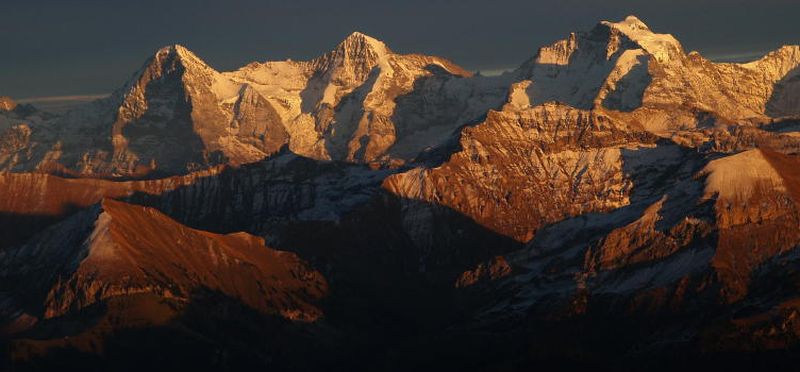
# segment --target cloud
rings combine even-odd
[[[480,69],[476,69],[484,76],[498,76],[503,74],[504,73],[512,71],[517,67],[508,67],[506,68],[494,68]]]
[[[92,95],[79,95],[61,96],[39,97],[34,97],[15,100],[19,103],[26,104],[31,104],[42,110],[54,113],[62,113],[68,111],[76,106],[102,98],[108,97],[108,94],[96,94]]]
[[[710,54],[707,58],[713,61],[718,62],[748,62],[757,60],[766,55],[770,51],[759,51],[757,52],[728,53],[714,54]]]
[[[79,95],[61,96],[39,97],[35,97],[20,99],[16,99],[17,102],[27,104],[39,104],[58,103],[81,102],[87,102],[107,97],[110,94],[96,94],[94,95]]]

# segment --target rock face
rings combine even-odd
[[[188,228],[153,209],[106,199],[43,231],[24,245],[0,252],[0,273],[3,334],[16,336],[9,354],[16,359],[43,358],[51,348],[65,348],[86,353],[101,353],[95,346],[126,333],[137,340],[130,347],[156,356],[158,352],[139,342],[148,340],[146,335],[136,336],[137,330],[162,327],[169,330],[161,342],[177,338],[189,348],[208,348],[203,342],[197,343],[198,335],[215,331],[207,325],[213,317],[235,317],[240,305],[249,310],[237,315],[242,317],[242,325],[230,325],[229,332],[280,330],[280,325],[257,323],[263,317],[288,320],[300,324],[317,321],[323,314],[318,304],[328,291],[327,283],[323,276],[294,254],[264,247],[264,239],[245,233],[221,235]],[[159,358],[171,360],[182,346],[177,346]],[[198,323],[192,318],[199,307],[205,321]],[[212,362],[206,356],[198,355],[197,359]],[[78,324],[73,319],[90,320]],[[283,342],[292,343],[291,337],[286,337]],[[143,363],[131,360],[132,366]]]
[[[25,123],[33,130],[28,141],[1,147],[7,158],[5,168],[17,171],[37,170],[98,177],[134,177],[184,173],[220,164],[242,164],[256,162],[287,146],[295,153],[315,159],[368,163],[394,164],[412,161],[426,150],[448,145],[462,126],[479,121],[489,110],[501,108],[511,87],[526,84],[527,103],[534,106],[554,101],[582,110],[605,109],[620,113],[626,123],[638,122],[648,131],[661,134],[719,123],[765,124],[772,118],[798,115],[796,95],[800,46],[786,46],[757,61],[745,64],[713,63],[694,52],[687,54],[673,36],[653,32],[635,16],[619,22],[602,22],[589,32],[577,33],[542,49],[513,73],[491,78],[475,76],[450,62],[437,57],[398,54],[378,40],[357,32],[347,37],[331,51],[313,60],[253,63],[233,72],[219,73],[181,45],[168,46],[155,53],[126,85],[109,97],[54,119]],[[20,123],[10,123],[6,137],[18,135]]]
[[[679,360],[728,360],[731,354],[762,361],[767,349],[791,352],[800,344],[798,255],[800,244],[800,46],[786,46],[748,64],[715,63],[685,49],[672,35],[656,33],[634,16],[618,22],[605,22],[544,47],[516,70],[497,77],[474,76],[442,58],[397,53],[377,39],[355,32],[326,54],[312,60],[253,63],[233,72],[217,72],[183,46],[161,48],[125,86],[110,96],[59,117],[10,103],[0,107],[0,314],[12,357],[36,364],[40,358],[64,361],[54,350],[78,350],[118,366],[120,355],[150,355],[141,345],[167,346],[168,341],[138,342],[152,332],[203,351],[209,358],[165,355],[179,365],[190,359],[214,369],[350,369],[372,365],[403,369],[427,369],[526,368],[548,362],[661,368]]]
[[[153,209],[106,199],[42,231],[24,245],[0,253],[1,310],[3,335],[15,337],[7,356],[19,361],[45,359],[51,349],[58,348],[89,354],[111,355],[114,342],[132,342],[127,348],[164,360],[175,360],[185,346],[194,351],[217,347],[197,340],[214,334],[213,319],[239,317],[242,323],[228,326],[228,332],[281,332],[284,345],[298,342],[280,324],[287,321],[295,322],[298,327],[321,318],[323,314],[318,304],[328,291],[327,283],[323,276],[294,254],[265,248],[263,238],[244,233],[220,235],[185,227]],[[147,329],[162,329],[166,332],[155,343],[179,342],[162,355],[158,348],[151,349]],[[213,358],[199,355],[185,361],[191,365],[216,362]],[[231,350],[240,357],[251,357],[252,352]],[[231,336],[223,333],[214,343],[225,345],[223,339]],[[129,365],[143,365],[142,361],[130,358]],[[263,323],[262,319],[283,319],[277,323]],[[277,342],[265,337],[261,342],[268,344]],[[249,361],[239,360],[235,364],[248,365]],[[202,314],[199,323],[196,317],[199,310]]]
[[[7,162],[6,168],[17,171],[36,170],[97,177],[136,177],[185,173],[221,164],[239,165],[258,161],[287,146],[295,153],[316,159],[358,162],[411,160],[424,149],[446,142],[459,126],[482,115],[488,109],[501,103],[502,85],[501,79],[468,79],[470,73],[446,60],[436,57],[396,54],[381,42],[360,33],[354,33],[341,42],[335,49],[311,61],[253,63],[237,71],[220,73],[181,45],[166,46],[155,53],[126,85],[107,98],[84,106],[55,119],[36,121],[31,138],[23,146],[28,153],[25,158]],[[3,153],[16,152],[13,146],[3,146]],[[426,114],[435,110],[437,119],[430,121]],[[417,108],[420,99],[426,103]]]
[[[735,301],[747,296],[751,274],[764,263],[797,247],[800,243],[800,231],[795,227],[800,226],[800,210],[798,206],[800,191],[795,170],[800,162],[769,150],[762,149],[749,151],[711,162],[704,171],[709,173],[705,191],[716,195],[716,219],[720,229],[718,249],[712,263],[723,282],[724,293],[729,301]]]
[[[495,231],[524,242],[530,240],[541,226],[578,214],[611,210],[628,204],[633,183],[624,170],[624,156],[641,147],[654,146],[657,138],[636,125],[629,125],[599,111],[585,111],[554,102],[530,108],[517,100],[526,99],[524,90],[531,82],[516,84],[512,89],[509,102],[501,111],[489,113],[485,121],[462,132],[460,146],[462,150],[453,154],[447,162],[433,169],[421,168],[387,179],[385,187],[394,193],[408,198],[425,200],[448,206],[486,225]]]
[[[0,249],[20,244],[40,230],[82,209],[98,203],[105,198],[123,199],[155,207],[184,223],[200,228],[226,232],[244,230],[260,233],[266,225],[285,219],[308,221],[337,221],[354,209],[370,200],[379,190],[381,182],[392,170],[371,171],[367,166],[330,163],[321,163],[286,153],[257,164],[235,168],[217,168],[185,175],[152,180],[116,181],[84,178],[70,179],[44,174],[24,174],[10,173],[0,174],[0,216],[0,243]]]
[[[630,336],[638,343],[672,342],[692,355],[700,350],[757,351],[764,346],[739,331],[792,321],[797,306],[791,302],[797,287],[793,278],[784,283],[788,289],[775,292],[766,289],[777,280],[769,272],[796,265],[795,251],[799,245],[796,166],[800,165],[798,158],[762,149],[756,149],[711,161],[689,175],[676,174],[668,188],[652,192],[650,197],[605,215],[588,215],[559,222],[542,229],[526,248],[503,257],[513,275],[475,287],[484,294],[480,297],[496,299],[482,305],[474,321],[489,329],[499,327],[536,328],[559,321],[567,332],[573,323],[582,323],[581,332],[601,332],[605,327],[595,322],[596,317],[613,319],[619,330],[631,320],[648,331]],[[588,358],[604,360],[603,353],[631,346],[625,341],[608,339],[609,345],[592,350],[597,344],[568,344],[589,354]],[[522,334],[539,341],[523,341],[539,345],[557,334],[530,331]],[[776,339],[798,337],[794,328],[787,327],[773,334]],[[664,351],[656,347],[644,355],[628,354],[633,358],[661,357]],[[728,342],[737,338],[747,344],[734,345]],[[663,170],[648,175],[657,177]],[[694,322],[687,317],[700,317]],[[769,321],[757,321],[758,316]]]
[[[670,35],[654,33],[635,16],[620,22],[601,22],[590,32],[573,34],[567,39],[541,49],[538,54],[515,72],[523,81],[512,84],[502,109],[489,112],[485,121],[460,133],[460,149],[440,166],[430,169],[422,168],[387,179],[386,188],[400,195],[446,205],[467,215],[494,230],[524,242],[531,240],[540,226],[580,214],[616,209],[627,204],[634,185],[626,163],[635,163],[636,149],[655,146],[658,135],[717,122],[749,123],[753,120],[766,120],[773,109],[767,108],[776,89],[792,79],[800,62],[796,47],[785,47],[755,62],[741,65],[712,63],[695,54],[686,55],[678,41]],[[691,122],[684,122],[677,117],[691,118]],[[665,119],[671,128],[661,126]],[[652,163],[665,168],[666,163]]]
[[[188,303],[197,291],[205,290],[221,293],[238,300],[258,310],[295,320],[312,321],[320,317],[322,312],[312,304],[326,294],[327,286],[324,278],[291,253],[274,251],[265,247],[263,239],[245,233],[217,235],[185,227],[152,209],[106,199],[100,203],[46,230],[19,248],[4,251],[1,258],[3,283],[27,283],[15,288],[3,288],[19,296],[16,302],[43,306],[23,309],[26,314],[43,320],[64,316],[112,298],[148,294]]]
[[[417,55],[402,55],[395,53],[383,43],[366,35],[356,32],[349,36],[332,51],[308,62],[277,62],[255,63],[226,75],[238,82],[249,84],[278,108],[290,135],[289,148],[296,153],[316,159],[329,159],[363,162],[392,159],[408,161],[427,147],[435,146],[447,140],[458,126],[477,118],[487,109],[500,103],[503,96],[486,94],[487,88],[503,86],[500,79],[469,79],[470,73],[442,58]],[[436,118],[427,117],[429,112],[435,112]]]
[[[175,45],[159,50],[127,84],[109,97],[73,111],[61,118],[41,125],[40,134],[50,138],[34,137],[43,146],[51,146],[35,166],[40,169],[60,169],[71,174],[107,176],[139,176],[155,172],[170,174],[183,173],[223,163],[238,164],[253,162],[277,151],[283,144],[286,138],[276,112],[269,104],[246,87],[230,82],[182,46]],[[52,130],[60,131],[53,137]]]
[[[800,46],[786,46],[754,62],[742,64],[714,63],[693,52],[686,54],[678,41],[671,35],[654,33],[639,19],[631,16],[620,22],[602,22],[589,32],[573,34],[567,39],[541,49],[537,55],[518,69],[517,73],[522,78],[534,81],[528,88],[533,104],[556,100],[580,108],[605,108],[632,113],[632,119],[644,123],[649,130],[658,132],[708,124],[706,114],[721,122],[744,122],[763,123],[770,118],[797,114],[797,106],[780,97],[787,92],[797,88],[795,83],[800,63]]]

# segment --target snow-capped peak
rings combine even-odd
[[[208,65],[201,59],[188,49],[181,45],[177,44],[173,44],[158,49],[153,56],[146,61],[143,66],[125,86],[121,89],[123,96],[128,96],[133,93],[131,89],[144,89],[151,80],[155,79],[159,79],[166,76],[175,76],[179,78],[185,74],[211,76],[220,74]]]
[[[353,32],[337,45],[335,49],[314,60],[316,65],[325,70],[339,66],[354,65],[365,65],[369,70],[393,52],[383,43],[383,42],[359,32]]]
[[[636,16],[631,15],[619,22],[602,21],[601,24],[610,28],[618,31],[626,36],[632,41],[638,44],[647,52],[654,56],[656,60],[663,63],[671,60],[682,54],[683,50],[679,41],[670,34],[659,34],[655,33],[642,21]]]
[[[360,51],[370,51],[380,56],[392,53],[390,49],[381,41],[357,31],[352,33],[348,36],[337,46],[336,50],[359,52]]]
[[[653,33],[650,29],[642,20],[637,17],[633,15],[629,15],[622,21],[614,23],[605,21],[606,24],[613,24],[619,27],[626,27],[632,30],[638,30],[642,32],[646,32]]]
[[[382,42],[359,32],[354,32],[337,45],[335,49],[311,61],[313,68],[322,76],[335,77],[335,80],[363,82],[374,68],[385,63],[392,54],[391,50]]]
[[[190,50],[179,44],[173,44],[160,48],[155,55],[155,60],[160,62],[174,58],[174,59],[179,61],[187,68],[193,67],[210,68],[206,63]]]

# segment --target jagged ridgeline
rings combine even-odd
[[[756,61],[743,64],[713,63],[695,52],[687,53],[673,36],[653,32],[637,18],[630,17],[619,23],[603,22],[588,32],[570,34],[568,38],[545,47],[514,71],[499,77],[476,77],[451,62],[437,57],[397,54],[380,41],[357,32],[350,35],[333,50],[313,60],[253,63],[233,72],[218,72],[184,47],[176,45],[159,49],[127,83],[109,97],[74,110],[64,116],[45,120],[31,112],[3,121],[4,136],[16,139],[0,148],[3,169],[17,171],[43,171],[102,177],[137,177],[153,172],[177,174],[221,164],[241,164],[259,161],[286,146],[294,153],[315,159],[388,164],[413,161],[424,151],[452,142],[464,125],[476,123],[490,111],[556,102],[581,110],[605,111],[623,116],[625,124],[637,124],[654,133],[721,124],[761,125],[773,119],[798,114],[796,69],[800,53],[797,46],[786,46]],[[3,103],[3,110],[13,112],[12,103]],[[504,109],[505,102],[515,103]]]
[[[46,369],[57,365],[141,369],[175,366],[220,370],[272,369],[520,369],[598,365],[639,369],[675,367],[700,361],[740,367],[768,360],[778,365],[796,358],[800,337],[800,250],[800,45],[785,46],[749,63],[716,63],[685,49],[675,37],[654,31],[633,15],[619,22],[604,22],[540,49],[515,69],[498,76],[476,76],[444,58],[395,52],[382,42],[356,31],[329,52],[309,61],[255,62],[232,72],[219,72],[181,45],[160,48],[124,86],[107,97],[58,116],[0,97],[0,320],[8,368]]]

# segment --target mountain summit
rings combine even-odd
[[[393,53],[383,42],[359,32],[354,32],[348,36],[331,51],[319,57],[311,62],[316,73],[328,80],[337,81],[345,85],[363,83],[373,69],[386,61],[388,55]]]
[[[340,42],[337,46],[331,53],[340,56],[353,59],[360,58],[381,58],[393,53],[382,41],[357,31],[347,36],[344,40]]]
[[[658,34],[653,32],[645,23],[635,16],[631,15],[624,20],[619,22],[602,21],[601,24],[620,32],[632,41],[638,44],[648,53],[654,56],[657,61],[661,63],[667,63],[674,58],[678,58],[683,54],[683,50],[679,41],[669,34]]]
[[[425,156],[428,151],[453,145],[461,127],[482,120],[489,111],[559,102],[580,110],[611,110],[630,117],[624,120],[643,123],[648,131],[662,136],[681,128],[694,128],[712,123],[746,123],[760,126],[775,118],[800,114],[794,95],[797,89],[798,46],[788,46],[760,60],[745,64],[717,64],[695,53],[686,54],[674,36],[654,32],[636,16],[630,16],[619,22],[602,21],[589,31],[572,33],[565,39],[543,47],[513,73],[491,78],[476,77],[444,58],[393,52],[385,43],[359,32],[352,33],[328,52],[310,61],[280,61],[253,63],[233,72],[218,72],[182,45],[171,45],[158,50],[124,87],[108,98],[39,125],[28,124],[32,133],[19,140],[19,129],[13,134],[15,147],[5,149],[3,169],[31,170],[35,169],[105,177],[139,177],[149,174],[177,174],[224,164],[238,165],[260,161],[286,146],[292,152],[315,159],[387,165],[409,163]]]

